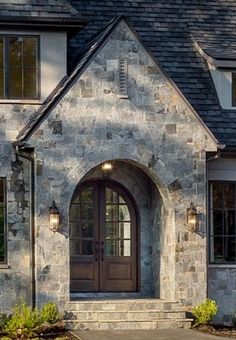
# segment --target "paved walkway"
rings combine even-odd
[[[206,335],[197,331],[192,330],[172,329],[167,330],[138,330],[116,331],[77,331],[76,334],[80,340],[227,340],[231,339],[229,338],[222,337],[216,336]]]

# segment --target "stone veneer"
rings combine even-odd
[[[205,233],[206,211],[206,161],[205,157],[206,151],[215,151],[216,147],[207,132],[178,92],[162,72],[125,23],[121,23],[99,51],[83,73],[29,140],[30,144],[35,147],[37,166],[36,191],[36,292],[38,305],[50,300],[56,301],[63,309],[69,298],[69,242],[68,215],[71,198],[77,185],[91,169],[96,169],[103,161],[112,160],[122,163],[116,178],[128,188],[138,203],[144,230],[150,228],[146,239],[140,234],[144,258],[141,263],[144,294],[153,294],[168,300],[177,300],[187,305],[195,305],[206,297],[207,278],[206,241]],[[30,285],[29,258],[29,247],[27,251],[28,256],[27,269],[21,270],[21,259],[24,254],[23,242],[27,236],[18,232],[22,244],[8,256],[11,269],[0,269],[0,279],[4,287],[8,287],[7,275],[12,274],[12,294],[7,302],[8,293],[1,290],[0,301],[6,308],[11,306],[16,297],[14,289],[26,273]],[[188,232],[186,226],[186,210],[192,201],[197,206],[201,219],[200,228],[202,233],[197,234]],[[54,199],[62,215],[61,231],[55,234],[48,228],[48,210]],[[119,88],[119,58],[127,58],[128,70],[128,98],[121,98]],[[135,181],[139,181],[136,188],[141,188],[143,182],[148,181],[151,188],[148,195],[146,187],[143,189],[144,197],[139,197],[135,190]],[[152,249],[152,264],[148,252],[150,234],[153,236]],[[145,200],[149,200],[149,208],[145,210],[142,206]],[[135,168],[129,182],[127,174],[134,166]],[[17,292],[18,296],[26,291],[21,285]],[[25,205],[23,211],[19,209],[19,220],[26,209]],[[147,284],[148,277],[152,277],[153,283]],[[24,225],[25,231],[29,227],[29,223]],[[9,157],[4,163],[9,165]]]

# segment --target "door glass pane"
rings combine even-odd
[[[91,187],[87,189],[81,193],[79,199],[82,204],[83,204],[87,203],[92,205],[93,203],[93,188]]]
[[[105,234],[107,238],[117,238],[118,236],[118,224],[114,222],[106,222],[106,227]]]
[[[70,242],[70,251],[71,255],[80,255],[81,253],[81,243],[79,239],[71,239]]]
[[[109,203],[118,203],[118,197],[117,193],[109,188],[106,188],[106,202]]]
[[[110,205],[106,205],[106,221],[108,221],[117,220],[118,218],[118,211],[117,207],[119,206],[115,205],[112,205],[108,204]]]
[[[93,219],[93,206],[87,205],[87,204],[85,205],[80,205],[79,215],[79,219],[85,219],[89,220]]]
[[[119,208],[119,220],[122,221],[130,221],[130,216],[128,208],[126,205],[120,205]]]
[[[82,238],[92,238],[93,236],[93,223],[91,222],[82,222],[81,220],[80,225],[81,223]]]
[[[119,237],[121,238],[130,239],[131,235],[131,225],[128,221],[128,223],[121,222],[120,224],[119,222]]]
[[[122,256],[131,256],[131,241],[129,240],[124,240],[119,241],[119,246],[120,244],[119,251],[119,255]]]
[[[93,241],[83,240],[82,243],[82,254],[80,255],[93,255],[94,251],[93,250]]]
[[[117,240],[106,240],[105,245],[105,255],[108,256],[119,256],[119,241]]]

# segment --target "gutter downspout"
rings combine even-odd
[[[27,146],[17,144],[17,142],[12,144],[15,150],[15,154],[20,157],[24,158],[30,162],[30,184],[31,188],[30,189],[31,191],[30,196],[31,206],[30,231],[30,235],[31,251],[30,255],[31,267],[31,284],[32,294],[31,298],[32,308],[35,308],[36,304],[36,289],[35,266],[35,198],[34,200],[35,192],[35,165],[34,152],[34,148],[30,147],[25,147]]]

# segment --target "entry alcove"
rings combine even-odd
[[[161,258],[166,257],[164,249],[164,236],[163,229],[166,223],[165,211],[162,198],[156,184],[143,170],[128,161],[112,160],[112,170],[109,177],[104,177],[101,164],[90,170],[78,184],[71,199],[69,220],[70,230],[70,290],[71,294],[80,293],[99,293],[103,292],[118,293],[138,292],[141,296],[154,297],[160,297],[160,289],[161,275],[164,282],[168,273],[161,273]]]

